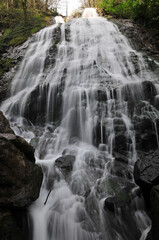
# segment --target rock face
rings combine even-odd
[[[115,22],[118,26],[121,32],[129,38],[133,44],[139,51],[143,51],[149,54],[159,56],[159,42],[157,38],[155,40],[152,36],[147,30],[137,24],[131,20],[127,19],[122,19],[116,20],[116,19],[112,21]]]
[[[12,209],[23,209],[28,206],[34,201],[38,198],[43,176],[42,177],[42,172],[40,167],[34,164],[35,161],[33,148],[23,139],[15,135],[11,129],[8,122],[0,111],[0,173],[0,230],[0,240],[6,239],[4,240],[16,239],[14,240],[22,239],[21,235],[21,231],[18,227],[15,219],[12,214]]]
[[[140,187],[143,193],[144,198],[147,206],[148,208],[150,205],[150,192],[153,186],[159,184],[159,160],[158,162],[159,154],[159,150],[154,151],[156,152],[152,152],[146,153],[141,155],[140,159],[135,163],[134,170],[134,177],[136,182]]]
[[[157,151],[152,151],[142,154],[139,159],[135,164],[134,169],[134,177],[136,182],[140,187],[143,193],[147,209],[150,210],[150,214],[152,222],[152,227],[151,231],[146,239],[150,239],[157,240],[159,239],[159,230],[158,232],[159,226],[159,204],[158,206],[159,200],[159,150],[155,150]]]
[[[154,186],[151,191],[150,200],[151,211],[152,225],[152,239],[154,240],[158,240],[159,238],[159,185],[155,186]]]

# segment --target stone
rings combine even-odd
[[[157,151],[151,151],[147,153],[142,153],[139,158],[136,162],[134,168],[134,178],[136,183],[141,189],[142,190],[146,205],[147,208],[151,207],[150,206],[150,194],[151,188],[155,185],[159,184],[159,150],[155,150]]]
[[[122,162],[127,164],[128,162],[128,158],[123,154],[116,152],[114,153],[115,161],[117,161]]]
[[[0,137],[0,150],[1,148],[0,155],[0,206],[11,207],[25,207],[30,205],[34,201],[38,198],[41,185],[42,181],[42,175],[41,168],[30,161],[26,158],[25,154],[18,149],[12,142],[1,136]]]
[[[41,169],[39,166],[34,164],[35,160],[34,155],[34,150],[24,139],[20,137],[15,135],[13,131],[10,127],[9,123],[4,116],[2,112],[0,112],[0,206],[3,207],[15,208],[16,207],[20,208],[28,206],[34,201],[38,198],[43,177]]]
[[[64,176],[65,177],[67,178],[70,174],[73,169],[73,165],[75,161],[75,156],[71,155],[65,155],[61,157],[57,159],[56,158],[55,165],[55,166],[59,168]]]
[[[15,219],[14,218],[12,214],[9,210],[4,209],[0,209],[0,239],[3,240],[23,240],[22,235],[21,229],[18,226]]]
[[[8,121],[7,120],[4,116],[2,112],[0,110],[0,133],[5,133],[14,134],[14,133],[10,126]]]
[[[104,203],[104,207],[105,211],[106,209],[112,212],[116,212],[115,211],[116,208],[120,208],[125,207],[125,206],[130,204],[131,200],[131,196],[129,194],[129,189],[125,188],[124,188],[120,190],[114,195],[116,196],[106,198],[105,202]]]
[[[152,228],[151,233],[152,231],[152,239],[154,240],[158,240],[159,238],[159,185],[152,187],[150,195],[150,200],[151,212]]]

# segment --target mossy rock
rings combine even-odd
[[[15,38],[14,38],[9,42],[9,46],[15,46],[19,45],[23,43],[27,40],[27,37],[25,36],[19,36]]]

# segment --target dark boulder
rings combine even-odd
[[[104,209],[107,210],[112,211],[110,212],[115,212],[115,209],[125,207],[126,205],[130,205],[131,199],[131,197],[129,193],[130,189],[124,188],[122,189],[117,192],[116,192],[115,196],[106,198],[105,202],[104,203]]]
[[[152,227],[151,234],[152,232],[152,239],[154,240],[158,240],[159,238],[159,185],[155,186],[154,186],[151,191],[150,198],[151,213]]]
[[[4,116],[2,112],[0,110],[0,133],[5,133],[14,134],[13,130],[11,129],[8,121]]]
[[[25,238],[22,235],[23,221],[22,221],[25,210],[25,208],[38,198],[43,177],[42,172],[40,167],[34,164],[35,160],[34,155],[34,149],[22,138],[15,135],[13,131],[10,127],[9,123],[4,116],[2,112],[0,112],[0,208],[0,240],[21,240]],[[16,212],[20,212],[21,218],[21,224],[18,223],[17,219],[18,217]]]
[[[70,174],[73,169],[73,165],[75,161],[75,156],[71,155],[65,155],[61,157],[57,159],[56,158],[55,165],[55,166],[59,168],[61,171],[62,172],[63,176],[67,178]]]
[[[18,149],[11,141],[0,135],[0,150],[1,148],[0,155],[0,205],[7,207],[24,207],[29,206],[32,202],[38,198],[41,185],[42,181],[42,173],[40,167],[29,161],[28,160],[23,152]]]
[[[115,160],[120,162],[125,163],[127,164],[128,162],[128,157],[127,157],[123,154],[116,152],[114,154]]]
[[[42,181],[42,172],[40,167],[34,164],[35,160],[34,155],[34,150],[23,138],[16,136],[10,127],[9,123],[4,116],[2,112],[0,112],[0,207],[8,207],[10,208],[15,207],[19,208],[29,206],[32,202],[38,198],[41,185]]]
[[[152,187],[158,184],[159,184],[159,150],[155,150],[157,151],[152,151],[148,153],[144,153],[140,155],[140,157],[136,162],[134,168],[134,176],[136,184],[140,187],[143,193],[143,194],[147,208],[151,207],[150,206],[150,192]]]
[[[12,214],[9,210],[4,209],[0,209],[0,239],[3,240],[22,240],[22,235],[21,230],[18,226],[15,219],[14,218]]]

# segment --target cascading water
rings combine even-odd
[[[142,101],[143,110],[151,112],[150,104],[147,100],[145,88],[153,88],[157,91],[153,82],[157,84],[156,76],[150,71],[141,54],[132,49],[126,38],[122,35],[115,25],[103,18],[97,16],[93,9],[87,9],[82,18],[73,20],[64,24],[56,24],[37,33],[34,40],[30,45],[22,62],[12,82],[9,98],[2,104],[1,109],[9,119],[15,132],[24,137],[36,148],[36,162],[42,167],[44,178],[39,199],[29,209],[29,219],[31,227],[29,235],[31,240],[137,240],[144,240],[150,226],[150,221],[144,210],[143,201],[133,179],[133,165],[137,158],[134,119],[138,118],[136,105]],[[158,141],[157,127],[155,131]]]

